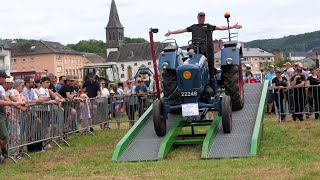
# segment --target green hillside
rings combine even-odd
[[[246,48],[247,47],[256,47],[264,49],[273,52],[273,51],[282,50],[287,51],[285,52],[291,51],[306,52],[311,50],[316,51],[320,51],[320,31],[316,31],[314,32],[306,33],[302,34],[286,36],[282,38],[276,39],[272,39],[256,40],[245,43]]]

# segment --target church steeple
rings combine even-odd
[[[116,1],[112,0],[111,5],[108,24],[107,23],[106,30],[106,38],[107,48],[107,53],[109,53],[108,51],[112,51],[117,50],[123,45],[124,35],[124,28],[121,23],[120,20],[115,2]]]

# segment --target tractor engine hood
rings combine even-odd
[[[193,103],[198,102],[198,100],[204,88],[204,86],[202,80],[202,72],[204,69],[194,64],[186,64],[179,66],[177,69],[178,92],[181,97],[183,101],[183,103]]]

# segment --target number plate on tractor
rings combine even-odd
[[[184,92],[180,92],[180,95],[183,97],[194,97],[198,95],[198,92],[196,91],[182,91]]]
[[[198,103],[189,103],[187,104],[182,104],[182,114],[184,117],[193,116],[198,116],[199,114],[199,112]]]

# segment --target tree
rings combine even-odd
[[[76,44],[68,44],[67,46],[72,49],[80,52],[97,53],[105,53],[106,51],[106,47],[104,42],[100,40],[96,40],[90,39],[92,40],[82,40],[80,41]]]
[[[288,62],[292,63],[289,57],[282,57],[278,63],[274,65],[277,67],[282,68],[283,68],[285,63]]]
[[[104,41],[91,39],[89,40],[82,40],[80,41],[76,44],[68,44],[67,47],[80,52],[85,52],[92,53],[105,54],[106,52],[106,43],[102,42]],[[124,37],[124,43],[127,44],[134,43],[138,43],[149,42],[143,38],[132,38]]]
[[[143,38],[132,38],[124,37],[124,42],[125,44],[136,43],[140,43],[149,42]]]

